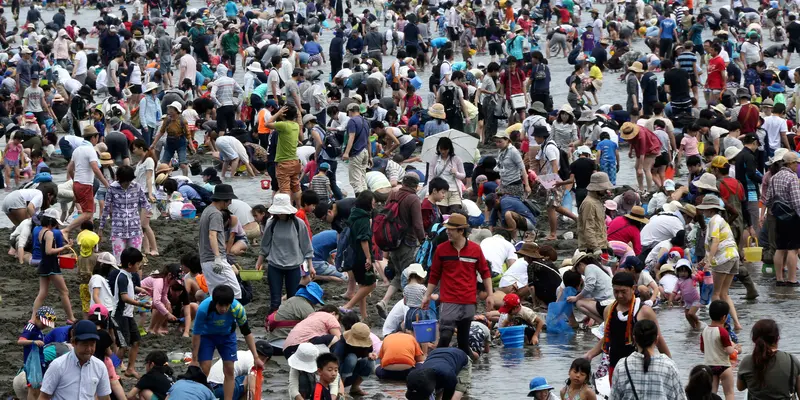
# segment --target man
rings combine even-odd
[[[696,87],[696,81],[691,80],[695,73],[690,74],[684,68],[673,68],[673,63],[669,60],[663,60],[660,65],[664,71],[664,89],[668,96],[669,101],[675,111],[675,115],[679,111],[687,111],[691,109],[691,90]]]
[[[789,19],[790,23],[786,26],[786,30],[788,37],[789,42],[785,59],[785,65],[788,67],[792,52],[796,52],[800,53],[800,22],[797,21],[797,15],[794,13],[789,13]]]
[[[461,87],[464,77],[464,71],[456,71],[452,73],[452,78],[446,83],[441,85],[437,92],[436,101],[442,104],[446,113],[446,120],[451,129],[463,130],[465,126],[469,125],[470,120],[467,116],[467,107]],[[524,81],[524,77],[522,77],[520,82]],[[521,87],[522,83],[520,83],[520,91]]]
[[[480,296],[485,296],[486,310],[492,310],[493,306],[491,273],[479,245],[467,239],[469,226],[466,217],[462,214],[452,214],[444,225],[447,229],[448,241],[439,245],[434,253],[426,292],[423,298],[422,308],[427,310],[434,289],[440,285],[440,335],[439,348],[449,347],[455,329],[457,329],[458,347],[467,354],[472,354],[469,345],[470,326],[476,312],[477,284],[477,273],[482,279],[485,290]]]
[[[301,163],[297,153],[297,145],[300,138],[300,129],[302,122],[298,108],[291,106],[284,106],[270,118],[266,125],[270,129],[274,130],[278,133],[275,161],[279,192],[287,194],[291,196],[296,208],[300,208],[300,197],[301,189],[299,179],[301,168]]]
[[[368,137],[370,129],[368,121],[361,116],[359,104],[353,103],[347,106],[349,120],[346,127],[348,140],[342,156],[342,160],[350,163],[348,172],[350,184],[356,195],[362,191],[367,190],[366,177],[366,170],[372,166],[372,161],[371,148]]]
[[[533,130],[533,136],[536,142],[541,148],[536,157],[538,165],[539,175],[554,174],[558,174],[561,154],[558,146],[553,140],[549,140],[550,133],[546,127],[540,126],[535,126]],[[546,240],[556,240],[557,222],[556,213],[559,213],[577,221],[577,217],[569,210],[562,206],[562,200],[564,191],[562,187],[554,187],[548,191],[547,198],[547,208],[549,223],[550,233]]]
[[[739,88],[737,91],[737,95],[740,107],[738,112],[737,119],[740,125],[740,132],[745,135],[748,134],[755,134],[760,120],[760,111],[758,107],[750,102],[752,96],[749,89],[745,88]]]
[[[594,46],[590,54],[590,58],[594,58],[596,60],[596,64],[600,69],[601,71],[605,71],[607,60],[608,62],[608,53],[607,49],[610,44],[610,39],[604,38],[599,41],[599,46],[597,45]]]
[[[672,59],[673,51],[673,44],[678,37],[677,30],[677,25],[675,20],[671,18],[663,18],[659,24],[659,57],[662,59]]]
[[[117,26],[111,26],[105,34],[101,33],[98,45],[98,49],[101,56],[103,66],[104,65],[108,65],[111,59],[117,54],[121,53],[121,45],[120,38],[117,33]]]
[[[618,361],[632,354],[636,349],[633,343],[633,327],[638,320],[649,320],[658,325],[657,316],[651,307],[641,303],[640,299],[635,297],[636,280],[630,272],[618,272],[612,279],[612,283],[615,300],[612,304],[605,308],[604,320],[609,321],[604,338],[598,341],[594,348],[590,350],[583,357],[589,360],[604,352],[609,355],[609,379],[613,377],[614,369]],[[660,353],[672,357],[669,349],[660,331],[656,344]],[[633,308],[633,315],[626,315],[630,321],[622,321],[619,316],[629,314]]]
[[[430,352],[421,367],[416,368],[408,374],[406,399],[413,400],[427,400],[431,398],[435,398],[438,391],[443,391],[441,399],[460,399],[466,393],[471,382],[471,371],[472,363],[465,353],[457,349],[447,348],[438,348]]]
[[[68,238],[71,231],[81,226],[84,221],[88,221],[92,219],[95,211],[93,185],[95,178],[99,180],[104,187],[109,188],[109,183],[99,168],[99,160],[94,146],[98,143],[99,139],[98,131],[91,125],[84,127],[83,136],[84,141],[79,147],[73,150],[72,158],[67,167],[67,179],[73,179],[74,203],[80,206],[80,215],[66,228],[62,230],[63,235]]]
[[[232,23],[228,31],[228,32],[223,35],[221,39],[221,45],[224,56],[230,61],[231,69],[235,74],[236,68],[236,63],[237,55],[240,49],[240,44],[239,27]]]
[[[592,21],[592,30],[594,37],[595,43],[602,43],[603,35],[603,31],[605,23],[599,16],[600,13],[598,9],[592,8],[590,11]]]
[[[491,229],[504,228],[509,232],[511,238],[517,238],[517,230],[527,231],[531,231],[535,230],[535,218],[529,209],[518,197],[509,195],[498,195],[494,193],[486,194],[484,201],[486,205],[487,211],[490,211],[489,222]]]
[[[419,183],[419,177],[415,174],[407,174],[403,178],[401,187],[397,191],[392,191],[386,203],[398,202],[398,219],[401,225],[406,227],[404,240],[397,249],[389,252],[387,269],[394,270],[394,277],[382,300],[375,305],[382,318],[386,318],[386,306],[397,291],[401,291],[401,276],[405,268],[414,262],[419,244],[425,240],[426,236],[423,226],[421,210],[421,201],[416,194]]]
[[[223,382],[223,400],[240,399],[233,396],[237,388],[235,364],[238,360],[236,328],[237,324],[252,355],[252,364],[257,368],[263,368],[264,362],[261,358],[252,333],[249,326],[244,306],[234,298],[234,290],[229,286],[221,285],[215,287],[212,291],[212,297],[205,299],[198,307],[197,313],[193,328],[192,345],[192,360],[196,360],[206,376],[210,376],[215,349],[219,354],[222,362]],[[272,348],[266,343],[261,352],[266,354],[264,347]]]
[[[159,26],[156,30],[156,48],[159,59],[159,71],[161,71],[162,77],[164,84],[164,88],[172,88],[172,50],[173,44],[171,36],[167,34],[163,27]]]
[[[48,367],[43,378],[39,400],[92,400],[96,398],[102,400],[109,400],[111,392],[108,371],[103,361],[94,357],[96,343],[100,340],[95,323],[87,320],[83,320],[76,323],[73,328],[73,334],[71,342],[73,350],[55,359]]]
[[[786,119],[781,116],[786,109],[784,104],[774,104],[772,99],[767,98],[761,104],[764,114],[763,119],[764,121],[761,127],[766,131],[765,143],[764,145],[767,157],[772,157],[777,149],[781,147],[791,149],[787,136],[788,132],[788,127]]]
[[[764,61],[764,57],[761,45],[758,43],[759,37],[758,33],[754,31],[750,31],[747,35],[747,39],[741,46],[740,55],[740,59],[744,66],[748,66],[759,61]]]
[[[707,78],[705,86],[710,92],[707,96],[707,105],[714,105],[719,102],[720,102],[726,86],[727,79],[726,64],[724,60],[720,55],[722,51],[722,46],[718,43],[713,43],[709,48],[711,58],[708,63]]]
[[[224,133],[228,132],[236,126],[236,111],[239,100],[243,93],[242,87],[232,78],[227,76],[228,69],[223,65],[218,65],[217,70],[221,76],[214,81],[211,92],[211,97],[217,107],[216,119],[217,123],[217,132]]]
[[[579,249],[590,253],[599,250],[609,249],[609,245],[606,234],[605,215],[604,202],[600,199],[604,197],[607,191],[613,189],[612,185],[607,174],[603,172],[595,172],[591,176],[589,185],[586,187],[588,194],[580,206],[579,211],[577,236]]]
[[[746,196],[742,208],[747,210],[750,216],[750,226],[746,227],[750,235],[755,236],[755,232],[760,232],[759,208],[758,201],[760,198],[760,189],[762,181],[762,175],[757,172],[757,162],[756,154],[759,144],[758,137],[753,133],[745,134],[742,142],[744,147],[735,158],[735,172],[736,178],[744,188],[746,192]]]
[[[72,71],[72,75],[73,79],[77,80],[81,85],[85,84],[86,79],[88,71],[88,58],[86,53],[84,50],[84,42],[77,42],[76,47],[77,51],[74,57],[74,66]]]
[[[304,70],[299,68],[295,68],[292,73],[290,79],[286,83],[284,87],[284,92],[287,106],[295,107],[298,111],[301,110],[302,102],[300,98],[300,90],[298,83],[303,80],[304,74]]]
[[[689,78],[691,81],[691,87],[695,98],[699,97],[698,96],[698,56],[695,52],[698,47],[699,46],[690,41],[688,41],[683,44],[682,52],[681,50],[676,58],[675,58],[678,68],[683,70],[687,73]],[[701,40],[699,47],[702,55],[703,46]],[[663,60],[662,62],[662,69],[663,67]]]
[[[659,77],[648,68],[643,74],[640,80],[640,84],[642,96],[642,118],[650,118],[653,113],[653,104],[659,101],[658,94],[658,83]]]
[[[108,64],[106,85],[110,95],[118,99],[122,98],[121,85],[120,87],[119,74],[120,67],[124,61],[124,53],[119,51],[111,56],[113,57]]]
[[[31,81],[33,61],[31,56],[32,52],[28,46],[26,46],[21,49],[21,59],[17,63],[16,73],[17,84],[17,88],[19,88],[19,92],[24,94],[25,90],[31,85]]]
[[[37,71],[31,74],[31,86],[25,89],[23,96],[23,109],[25,113],[30,112],[34,114],[39,125],[43,136],[46,133],[45,126],[46,119],[51,118],[55,121],[57,120],[46,99],[44,91],[39,85],[40,77]]]
[[[800,189],[796,173],[798,162],[798,154],[789,150],[783,157],[783,167],[770,179],[770,188],[765,195],[764,205],[771,211],[770,223],[775,222],[776,251],[773,258],[776,274],[777,286],[791,286],[796,287],[800,285],[797,281],[797,251],[798,247],[796,229],[800,220],[799,214],[800,210],[800,199],[797,195]],[[773,212],[778,209],[783,209],[783,219]],[[779,201],[783,203],[783,207],[775,207],[775,203]],[[788,275],[784,281],[784,266],[788,271]]]
[[[196,72],[196,62],[195,58],[191,54],[191,48],[187,45],[183,44],[179,50],[179,76],[177,81],[178,83],[183,82],[184,79],[189,79],[193,81],[195,80]]]
[[[687,220],[692,221],[694,218],[693,212],[682,205],[676,212],[662,212],[650,218],[649,222],[643,226],[640,234],[643,253],[649,254],[652,247],[659,242],[673,238],[678,231],[685,230]]]
[[[384,35],[378,32],[379,24],[373,21],[370,25],[370,32],[365,36],[365,41],[368,51],[369,58],[373,58],[379,61],[380,65],[383,65],[382,55],[386,52],[386,41]]]
[[[236,299],[240,299],[242,295],[240,286],[232,269],[227,260],[225,230],[221,210],[227,209],[233,199],[237,198],[229,184],[220,184],[215,186],[211,205],[205,208],[201,216],[199,224],[199,255],[203,272],[210,292],[219,286],[228,286],[232,288]]]

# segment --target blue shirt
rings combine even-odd
[[[236,17],[237,13],[238,13],[238,9],[236,5],[237,4],[232,1],[228,1],[225,6],[226,16],[227,17]]]
[[[171,400],[215,400],[216,398],[213,392],[206,386],[194,381],[182,379],[184,380],[179,380],[172,385],[168,392],[168,395]]]
[[[202,201],[202,198],[194,188],[188,185],[183,185],[178,188],[178,192],[180,192],[183,197],[188,200],[195,200]]]
[[[20,333],[20,338],[35,341],[43,341],[44,339],[42,331],[32,322],[29,321],[26,325],[21,334]],[[43,347],[39,347],[35,344],[31,344],[24,347],[24,352],[23,361],[27,360],[27,358],[32,349],[36,348],[39,352],[41,363],[44,364],[44,358]]]
[[[500,213],[493,211],[490,218],[490,226],[496,226],[499,219],[499,215],[505,215],[507,211],[512,211],[524,217],[530,221],[535,223],[535,219],[530,211],[523,203],[520,199],[514,196],[504,196],[500,198]]]
[[[196,71],[195,80],[195,85],[198,86],[202,86],[205,81],[205,77],[200,71]]]
[[[369,126],[366,120],[362,116],[357,116],[349,119],[346,129],[346,133],[355,135],[354,141],[350,153],[350,157],[353,157],[361,153],[361,151],[365,150],[368,143],[369,131]]]
[[[330,230],[326,230],[316,234],[312,238],[312,245],[314,252],[313,261],[326,261],[332,251],[336,250],[337,244],[337,232],[331,228]]]
[[[660,26],[662,31],[660,38],[665,39],[675,39],[673,34],[676,26],[676,22],[670,18],[665,18],[660,22]]]
[[[208,296],[199,306],[193,328],[193,333],[201,335],[228,335],[234,332],[236,325],[242,326],[246,324],[247,320],[245,308],[236,300],[234,299],[227,312],[221,315],[216,312],[216,310],[211,308],[212,298]]]
[[[596,150],[601,151],[601,156],[600,163],[603,165],[616,165],[616,152],[618,145],[609,139],[606,139],[599,142],[596,146]]]
[[[313,56],[322,53],[322,48],[320,44],[316,42],[310,41],[304,44],[303,50],[311,56]]]
[[[39,233],[43,227],[38,226],[33,229],[33,244],[32,259],[37,260],[41,260],[42,256],[42,243],[39,242]],[[60,230],[56,229],[53,231],[55,243],[55,247],[59,247],[63,246],[63,236]]]
[[[444,46],[449,40],[447,38],[443,37],[438,37],[431,40],[431,46],[435,48],[440,48]]]
[[[65,343],[69,341],[69,331],[72,327],[68,325],[67,326],[57,327],[52,330],[45,336],[43,340],[45,344],[54,343]]]

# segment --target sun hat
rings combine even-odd
[[[311,121],[316,121],[317,119],[315,115],[311,114],[306,114],[305,116],[304,114],[302,121],[303,125]]]
[[[721,156],[714,156],[711,163],[711,167],[716,168],[723,168],[727,165],[729,164],[728,161],[727,157]]]
[[[286,215],[292,215],[297,213],[297,209],[291,205],[291,200],[289,195],[284,193],[279,193],[274,196],[272,204],[268,210],[269,214]]]
[[[48,327],[53,328],[55,324],[56,316],[55,312],[53,308],[49,306],[41,306],[37,311],[37,316],[42,323]],[[94,323],[92,325],[96,331]]]
[[[775,83],[774,83],[767,88],[769,90],[768,91],[776,93],[783,93],[785,90],[782,84],[777,82]]]
[[[694,181],[694,185],[698,188],[715,192],[719,192],[719,189],[717,187],[716,179],[714,175],[710,173],[706,172],[700,176],[700,178]]]
[[[524,242],[520,250],[516,252],[517,255],[530,257],[532,258],[539,259],[544,258],[539,252],[539,245],[533,242]]]
[[[629,72],[630,71],[632,71],[636,73],[640,73],[644,72],[642,63],[638,61],[635,62],[634,61],[630,67],[628,67]]]
[[[640,222],[645,224],[649,222],[649,218],[646,218],[646,214],[644,208],[640,206],[633,206],[628,214],[625,214],[624,217],[634,221]]]
[[[359,322],[352,326],[350,330],[344,332],[343,335],[345,341],[348,345],[356,347],[372,347],[372,341],[370,337],[370,329],[365,323]]]
[[[574,108],[573,110],[572,106],[567,103],[565,103],[559,108],[558,113],[559,115],[561,112],[565,112],[574,117],[574,112],[573,114]]]
[[[53,99],[53,102],[63,102],[65,101],[64,97],[60,94],[56,94]]]
[[[87,341],[92,340],[96,341],[100,340],[97,331],[97,327],[95,323],[91,321],[87,320],[82,320],[73,325],[73,336],[74,340],[79,341]]]
[[[447,229],[458,229],[470,227],[465,216],[461,214],[455,214],[451,214],[448,220],[444,224]]]
[[[97,303],[93,305],[92,305],[89,310],[89,315],[94,315],[98,317],[98,320],[103,320],[108,318],[109,316],[109,311],[103,304]]]
[[[111,154],[107,152],[104,152],[100,154],[100,164],[103,165],[114,165],[114,161],[112,158]]]
[[[510,140],[510,136],[508,132],[504,131],[498,131],[494,136],[494,138],[497,138]]]
[[[407,390],[405,394],[406,399],[411,400],[429,400],[431,396],[435,393],[437,384],[437,379],[436,371],[432,369],[426,369],[416,368],[408,374],[407,381]]]
[[[586,189],[589,191],[601,191],[610,190],[614,188],[613,183],[612,185],[608,176],[605,172],[596,172],[591,175],[589,184]]]
[[[662,210],[666,212],[673,213],[682,209],[681,203],[678,201],[673,200],[673,201],[668,202],[662,206]]]
[[[421,264],[417,263],[413,263],[403,270],[403,275],[408,279],[412,274],[424,279],[427,277],[427,273],[424,269]]]
[[[727,110],[727,107],[721,103],[719,103],[710,108],[722,114],[725,114]]]
[[[790,151],[785,154],[784,153],[783,160],[784,164],[794,163],[798,162],[799,157],[797,153],[792,151]]]
[[[50,207],[44,211],[42,215],[46,217],[49,217],[53,219],[57,222],[57,224],[62,226],[67,224],[60,220],[61,213],[61,209],[54,207]]]
[[[724,158],[726,158],[729,163],[733,159],[740,153],[741,149],[732,145],[725,150],[724,154]]]
[[[674,180],[670,179],[668,179],[664,181],[663,186],[666,191],[675,191],[675,184]]]
[[[613,200],[606,200],[604,203],[604,207],[608,210],[612,211],[616,211],[618,208],[618,203]]]
[[[537,125],[535,127],[534,125],[533,136],[535,137],[544,138],[548,138],[550,135],[550,133],[547,128],[548,127]]]
[[[319,348],[314,344],[306,342],[299,345],[295,353],[288,358],[288,364],[291,368],[308,373],[315,373],[317,370],[316,360],[320,352]]]
[[[312,304],[319,303],[317,304],[324,305],[323,298],[324,292],[320,285],[315,282],[311,282],[304,287],[300,287],[295,294],[295,296],[302,297],[312,302]]]
[[[379,105],[380,104],[380,100],[376,99],[372,99],[369,104],[370,106],[371,107],[375,105]]]
[[[182,105],[177,101],[175,101],[173,102],[166,107],[171,107],[177,110],[179,114],[182,110]]]
[[[590,147],[585,145],[581,145],[583,146],[579,146],[576,151],[577,151],[578,155],[586,154],[588,155],[592,155],[592,152]]]
[[[597,116],[596,114],[589,112],[582,112],[580,118],[576,121],[581,122],[592,122],[596,120]]]
[[[663,265],[662,265],[660,269],[659,268],[659,273],[662,274],[666,272],[673,272],[674,274],[675,270],[674,268],[671,264],[667,263]]]
[[[724,210],[724,208],[721,204],[720,198],[712,194],[704,196],[703,200],[700,205],[696,206],[696,208],[702,210],[713,209]]]
[[[688,204],[682,204],[681,212],[682,212],[688,216],[693,220],[696,215],[696,208],[694,205],[690,204],[686,203]]]
[[[106,264],[110,265],[115,268],[118,268],[118,264],[116,258],[112,253],[108,252],[99,252],[98,254],[97,252],[97,257],[96,261],[97,263]]]
[[[640,130],[639,126],[631,122],[626,122],[621,126],[620,131],[620,137],[625,140],[631,140],[639,134]]]
[[[768,160],[765,164],[767,165],[771,165],[776,162],[781,162],[783,161],[783,157],[787,152],[788,154],[789,150],[785,148],[780,148],[775,150],[773,157]]]
[[[766,98],[768,99],[764,99],[761,104],[762,107],[768,107],[772,108],[774,105],[774,101],[770,98]]]
[[[147,93],[154,90],[158,88],[159,85],[157,83],[153,82],[148,82],[144,89],[142,93]]]
[[[537,392],[545,390],[549,391],[554,387],[548,384],[546,378],[542,377],[534,377],[529,384],[529,392],[527,397],[534,397]],[[621,0],[619,1],[623,2],[626,0]]]
[[[164,173],[170,173],[173,171],[173,167],[168,164],[164,163],[159,163],[155,170],[155,174]]]
[[[521,301],[518,295],[514,293],[509,293],[504,296],[503,301],[503,305],[499,309],[500,314],[507,314],[521,304]]]
[[[544,114],[547,113],[547,112],[542,101],[536,101],[532,103],[531,108],[533,111]]]
[[[169,174],[167,173],[162,173],[160,174],[156,174],[156,177],[154,183],[155,181],[156,185],[163,185],[165,181],[169,178]]]
[[[234,193],[232,186],[228,184],[219,184],[214,187],[214,193],[212,196],[212,201],[239,199]]]
[[[738,88],[736,94],[738,99],[739,98],[747,98],[748,100],[752,98],[750,91],[746,88]]]
[[[690,273],[690,275],[693,269],[689,260],[685,259],[686,258],[682,258],[677,261],[677,262],[675,266],[675,271],[679,271],[681,268],[685,268],[689,269]]]
[[[446,119],[446,115],[445,113],[444,106],[440,103],[435,103],[429,107],[428,111],[428,115],[433,118],[442,119]]]

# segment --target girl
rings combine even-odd
[[[48,294],[51,282],[56,287],[67,317],[67,324],[71,324],[75,319],[73,314],[68,290],[61,272],[58,262],[58,254],[72,245],[71,239],[66,246],[62,235],[57,226],[62,225],[57,218],[59,213],[54,207],[45,211],[41,218],[41,226],[34,228],[34,248],[38,244],[40,248],[40,261],[37,267],[37,272],[39,276],[39,292],[34,302],[31,320],[35,320],[37,310],[42,306]]]
[[[350,301],[341,308],[345,310],[351,310],[358,304],[362,318],[366,319],[368,315],[366,298],[374,289],[376,285],[376,277],[373,261],[378,261],[373,258],[372,245],[371,213],[375,204],[373,192],[363,190],[355,201],[354,207],[348,220],[350,231],[349,243],[353,253],[353,266],[352,271],[355,281],[359,286],[357,291]]]
[[[177,317],[181,316],[177,321],[182,322],[183,326],[182,328],[183,332],[182,336],[188,338],[193,325],[192,321],[194,320],[198,309],[198,303],[190,301],[188,294],[188,292],[181,279],[174,279],[169,289],[169,300],[172,305],[172,314]]]
[[[450,127],[446,120],[446,115],[444,107],[441,103],[435,103],[428,108],[428,115],[431,119],[425,123],[423,130],[426,137],[448,130]]]
[[[676,266],[676,270],[678,277],[678,281],[676,289],[668,299],[668,305],[671,306],[674,299],[680,297],[684,304],[685,312],[685,317],[692,327],[696,329],[700,327],[700,322],[697,316],[697,312],[701,304],[699,292],[695,285],[693,273],[691,265],[689,261],[685,259],[681,259]]]
[[[591,363],[587,360],[583,358],[578,358],[573,361],[569,371],[569,377],[566,381],[566,386],[560,391],[560,398],[563,400],[594,400],[597,398],[595,392],[590,386],[591,368]]]
[[[151,315],[151,320],[147,332],[156,335],[162,335],[170,333],[166,322],[172,322],[177,320],[176,316],[171,313],[172,307],[169,298],[169,290],[173,282],[180,279],[180,266],[177,264],[169,264],[165,272],[154,271],[151,275],[141,281],[141,286],[147,294],[152,298],[155,311]]]
[[[151,204],[155,202],[154,191],[154,172],[156,161],[153,151],[149,149],[145,141],[141,139],[136,139],[132,144],[133,154],[139,157],[140,161],[136,164],[134,173],[135,177],[135,182],[144,189],[148,200]],[[154,232],[150,226],[151,212],[143,212],[140,218],[143,234],[142,246],[144,253],[153,256],[158,256],[159,252]]]
[[[416,89],[413,85],[407,85],[407,91],[405,96],[403,97],[401,105],[401,115],[407,118],[411,118],[413,110],[417,107],[422,107],[422,100],[420,96],[415,93]]]
[[[226,234],[226,254],[230,254],[236,256],[243,254],[249,246],[249,242],[242,226],[237,217],[228,210],[222,210],[223,222]]]
[[[151,351],[145,359],[146,373],[127,394],[127,399],[148,400],[164,400],[168,395],[163,391],[170,386],[174,380],[172,370],[168,364],[168,358],[166,353],[162,351]]]
[[[146,215],[151,211],[151,206],[143,189],[134,181],[135,175],[134,169],[130,166],[120,166],[116,172],[117,181],[113,182],[108,189],[106,200],[101,216],[100,229],[102,230],[106,222],[107,216],[111,216],[112,221],[126,221],[126,224],[111,224],[111,240],[112,250],[118,261],[124,249],[131,247],[140,249],[142,242],[141,215]]]
[[[722,400],[718,395],[712,392],[713,374],[710,367],[703,365],[697,365],[691,370],[689,380],[685,389],[687,400]]]
[[[20,164],[21,154],[23,150],[20,137],[22,135],[14,134],[13,138],[6,146],[4,158],[4,177],[7,184],[5,191],[10,192],[13,188],[8,184],[10,181],[10,174],[12,167],[14,172],[14,179],[15,187],[19,187],[20,175]]]
[[[112,158],[110,153],[106,152],[102,152],[100,155],[100,168],[101,172],[105,177],[108,182],[113,182],[115,179],[115,175],[113,167],[114,165],[114,161]],[[95,199],[99,201],[99,208],[101,211],[104,207],[107,190],[105,186],[100,185],[95,195]]]
[[[89,282],[89,287],[91,295],[90,308],[96,304],[103,305],[106,309],[110,309],[114,308],[114,296],[107,279],[107,277],[112,268],[117,268],[117,264],[116,260],[110,252],[97,253],[97,261],[94,267],[92,276]]]
[[[259,204],[252,207],[251,213],[255,221],[260,224],[262,233],[264,229],[270,216],[267,209],[264,205]]]

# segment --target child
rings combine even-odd
[[[113,166],[115,163],[111,156],[112,155],[104,150],[100,155],[100,171],[105,177],[108,182],[112,182],[116,180]],[[100,185],[95,195],[95,199],[99,201],[99,210],[103,210],[105,205],[105,200],[107,191],[106,186]]]
[[[314,210],[319,203],[320,199],[317,193],[313,190],[306,190],[301,193],[301,198],[300,200],[301,206],[295,215],[304,221],[308,230],[309,238],[313,237],[310,224],[307,217],[307,213],[311,212],[313,214]]]
[[[701,337],[700,347],[704,355],[704,364],[710,366],[714,377],[712,387],[715,394],[721,382],[726,400],[734,400],[734,383],[735,377],[731,367],[730,356],[737,353],[742,349],[740,345],[734,345],[724,325],[729,315],[730,307],[727,302],[720,300],[714,300],[709,307],[709,316],[713,322],[703,330]]]
[[[5,189],[9,193],[13,188],[8,184],[10,181],[10,173],[13,168],[15,187],[19,187],[20,177],[20,161],[23,148],[21,142],[21,134],[15,133],[12,139],[6,146],[4,157],[4,177],[7,184]]]
[[[120,378],[116,372],[115,368],[111,359],[113,340],[110,333],[111,328],[109,325],[109,312],[107,308],[101,304],[94,304],[90,309],[88,313],[88,320],[94,323],[97,330],[97,334],[100,338],[96,343],[94,356],[104,362],[108,373],[112,392],[119,398],[125,395],[124,390],[120,382]]]
[[[429,182],[428,189],[429,192],[427,197],[421,202],[421,211],[424,231],[429,232],[434,224],[442,222],[442,216],[441,212],[436,204],[441,201],[447,196],[449,189],[449,185],[447,181],[440,177],[436,177]]]
[[[104,114],[102,110],[96,108],[92,112],[93,126],[99,133],[101,137],[104,137],[105,131],[105,121]]]
[[[421,308],[424,295],[426,291],[425,280],[427,276],[427,272],[423,269],[421,264],[411,264],[402,272],[407,275],[408,282],[403,289],[403,294],[404,302],[408,309],[405,317],[404,330],[408,332],[413,332],[413,322],[427,320],[436,319],[435,313],[431,309],[425,310]]]
[[[654,128],[654,135],[658,138],[661,145],[660,150],[660,154],[656,159],[652,170],[653,174],[653,178],[658,187],[663,187],[663,184],[666,179],[666,168],[672,161],[672,150],[669,136],[666,131],[666,123],[661,119],[656,119],[653,124]]]
[[[94,231],[94,226],[92,220],[86,220],[81,225],[81,230],[77,237],[76,242],[80,247],[80,251],[77,263],[80,281],[80,295],[82,306],[82,312],[87,313],[91,304],[91,296],[88,285],[91,279],[97,260],[97,256],[94,252],[95,246],[100,242],[100,237]]]
[[[31,167],[35,174],[40,173],[43,168],[49,168],[47,164],[44,162],[42,150],[40,149],[33,149],[31,152]]]
[[[330,180],[327,175],[330,165],[326,162],[322,162],[319,166],[319,171],[311,180],[309,184],[310,189],[316,193],[319,199],[323,199],[327,202],[333,200],[333,192],[331,188]]]
[[[595,392],[590,386],[591,368],[591,363],[587,360],[583,358],[578,358],[573,361],[569,371],[569,377],[566,382],[566,386],[561,390],[560,395],[561,399],[570,399],[593,400],[597,399]]]
[[[491,322],[485,315],[481,314],[475,316],[473,321],[471,322],[469,340],[469,345],[473,354],[471,355],[472,359],[476,359],[480,357],[481,354],[489,352],[491,337]]]
[[[208,288],[206,280],[203,274],[200,261],[197,254],[185,254],[180,258],[181,270],[183,273],[183,282],[190,301],[199,303],[203,301],[208,294]]]
[[[172,306],[169,297],[169,290],[173,282],[180,279],[180,266],[176,264],[169,264],[164,272],[160,272],[156,270],[149,276],[141,281],[141,286],[153,300],[153,306],[157,312],[152,313],[149,327],[146,333],[157,335],[164,335],[169,333],[168,322],[177,321],[177,317],[172,314]]]
[[[676,286],[678,282],[678,278],[675,274],[674,266],[676,261],[674,262],[671,260],[666,263],[660,267],[659,272],[659,290],[663,295],[664,298],[668,298],[673,297]]]
[[[700,296],[695,284],[691,265],[689,261],[685,259],[680,259],[675,267],[678,277],[678,281],[675,289],[668,298],[668,305],[671,306],[674,299],[680,297],[684,304],[685,312],[685,316],[687,320],[694,329],[700,328],[700,322],[697,316],[697,312],[700,305]]]
[[[315,386],[309,399],[330,400],[332,399],[330,389],[331,385],[335,385],[338,380],[340,383],[340,387],[338,393],[343,393],[344,391],[343,383],[339,377],[339,363],[338,359],[334,354],[328,353],[323,353],[318,356],[316,360],[317,366],[317,372],[319,379]]]
[[[599,137],[600,141],[596,144],[595,148],[599,153],[597,157],[598,162],[601,172],[605,172],[609,177],[612,184],[616,186],[616,174],[619,168],[620,155],[619,155],[618,144],[612,141],[608,132],[601,132]]]
[[[499,309],[500,315],[499,327],[505,327],[517,325],[526,325],[525,332],[526,344],[537,345],[539,341],[539,334],[544,326],[544,322],[534,311],[527,307],[520,305],[520,299],[518,295],[514,293],[510,293],[505,296],[503,300],[504,305]]]
[[[190,152],[194,149],[194,135],[197,130],[196,122],[199,118],[198,114],[193,108],[193,102],[186,102],[186,109],[182,113],[182,117],[187,121],[189,135],[188,140],[188,144],[187,148],[191,149]]]
[[[119,267],[115,257],[109,252],[96,253],[96,263],[93,268],[92,274],[88,286],[91,294],[90,307],[96,304],[101,304],[108,309],[114,308],[114,296],[109,284],[108,276],[111,271]]]
[[[127,398],[140,399],[151,399],[164,400],[167,396],[166,392],[171,386],[174,380],[173,375],[173,371],[168,364],[169,361],[166,353],[162,351],[151,351],[145,359],[145,363],[146,373],[127,394]]]
[[[700,127],[697,123],[692,123],[688,128],[688,129],[681,141],[679,149],[679,156],[684,154],[687,158],[688,163],[688,157],[693,156],[699,156],[698,136],[700,132]]]
[[[267,207],[261,204],[258,204],[252,207],[251,213],[255,221],[261,225],[261,231],[263,232],[267,222],[270,218],[270,215],[267,209]]]
[[[121,252],[119,269],[113,269],[108,275],[108,280],[110,287],[114,288],[114,297],[111,301],[116,305],[116,312],[113,317],[115,321],[117,341],[120,344],[116,355],[122,360],[129,351],[129,362],[125,371],[125,376],[139,378],[135,369],[141,333],[134,317],[134,308],[150,308],[150,303],[136,299],[135,283],[136,283],[135,275],[140,269],[143,262],[143,255],[138,249],[130,247]]]
[[[554,400],[557,398],[552,393],[553,387],[547,383],[546,378],[542,377],[535,377],[530,381],[529,386],[529,392],[527,396],[536,400]]]
[[[38,351],[41,368],[39,372],[43,377],[45,360],[43,351],[44,343],[44,336],[42,330],[46,327],[53,328],[56,317],[54,310],[48,306],[41,306],[36,313],[36,317],[27,323],[18,340],[17,344],[24,347],[23,364],[25,364],[32,351]],[[28,387],[28,398],[38,398],[40,389],[32,387],[30,380],[33,371],[26,371]]]

